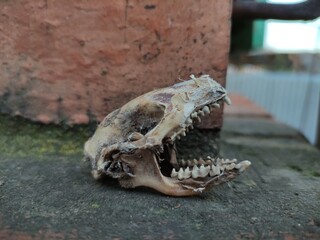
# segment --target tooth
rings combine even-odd
[[[201,110],[199,110],[198,113],[198,115],[203,116],[206,114]]]
[[[192,124],[192,122],[191,118],[187,118],[186,123],[188,124]]]
[[[208,175],[210,171],[210,166],[206,166],[205,169],[206,167],[207,175]]]
[[[198,115],[197,112],[195,112],[191,114],[191,118],[197,118]]]
[[[218,103],[214,103],[213,106],[215,108],[220,108],[220,105]]]
[[[200,124],[201,121],[200,117],[197,117],[197,120]]]
[[[184,172],[184,178],[186,179],[191,177],[192,173],[193,172],[191,172],[189,167],[187,167]]]
[[[195,159],[193,159],[193,161],[194,165],[198,165],[198,161]]]
[[[180,163],[181,166],[186,166],[186,162],[183,158],[181,161],[181,165]]]
[[[183,168],[180,168],[178,172],[178,179],[180,180],[184,178],[184,173]]]
[[[180,140],[182,138],[178,135],[177,134],[176,139]]]
[[[192,178],[198,178],[200,173],[199,171],[201,170],[196,166],[194,166],[192,172]]]
[[[251,162],[247,160],[243,161],[235,165],[235,168],[239,170],[239,172],[242,172],[251,165]]]
[[[204,167],[203,163],[200,167],[199,171],[200,173],[200,177],[206,177],[210,171],[210,166],[209,168],[205,167]]]
[[[190,161],[192,160],[187,160],[187,164],[189,167],[193,166],[192,162]]]
[[[202,158],[199,158],[198,163],[198,164],[202,165],[206,163],[205,162]]]
[[[231,105],[231,99],[227,96],[225,96],[224,100],[226,104]]]
[[[234,169],[234,168],[236,164],[235,163],[231,163],[231,164],[225,166],[226,171],[227,170],[231,170]]]
[[[219,167],[212,164],[211,166],[212,170],[211,169],[209,174],[211,175],[209,176],[215,176],[220,174],[220,168]]]
[[[194,129],[193,125],[190,125],[189,127],[190,129]]]
[[[212,163],[212,161],[210,160],[206,160],[205,163],[207,165],[211,165]]]
[[[202,110],[203,112],[207,114],[210,113],[210,110],[208,106],[205,106]]]
[[[186,136],[186,132],[184,131],[180,133],[182,134],[181,135],[185,137]]]
[[[237,159],[231,159],[233,160],[227,159],[226,159],[225,163],[233,163],[237,162]]]
[[[178,176],[178,174],[175,169],[174,167],[171,173],[171,178],[174,178]]]

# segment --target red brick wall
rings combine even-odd
[[[172,1],[154,0],[150,1],[128,0],[70,0],[66,1],[40,0],[21,0],[19,1],[0,1],[0,111],[14,115],[21,115],[30,119],[47,123],[64,121],[69,124],[88,123],[89,120],[101,119],[108,113],[136,96],[156,88],[170,85],[191,74],[206,73],[224,84],[228,56],[231,6],[231,1],[221,0],[178,0]],[[219,119],[215,124],[220,125]],[[212,119],[208,125],[212,125]]]

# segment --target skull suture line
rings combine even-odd
[[[230,104],[230,100],[227,96],[226,90],[219,84],[207,75],[196,78],[191,74],[191,80],[185,81],[166,88],[155,90],[145,94],[129,102],[119,109],[112,112],[101,122],[93,136],[85,144],[84,153],[87,159],[90,159],[93,167],[92,174],[97,179],[106,175],[118,179],[121,186],[127,188],[132,188],[140,186],[150,187],[164,194],[175,196],[186,196],[199,194],[213,186],[229,181],[245,170],[251,164],[248,160],[236,164],[236,160],[232,160],[208,157],[207,160],[177,161],[174,141],[184,135],[193,127],[193,123],[200,120],[201,116],[210,113],[210,108],[218,108],[224,102]]]

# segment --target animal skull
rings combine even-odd
[[[112,112],[101,122],[93,136],[85,143],[84,154],[91,161],[93,169],[92,173],[94,178],[98,179],[104,176],[110,176],[118,179],[121,186],[127,188],[132,188],[140,186],[150,187],[164,194],[175,196],[186,196],[199,194],[204,190],[232,179],[245,170],[251,163],[247,161],[236,163],[237,159],[232,160],[208,157],[207,160],[177,161],[174,141],[185,135],[202,116],[209,113],[211,108],[219,108],[222,102],[231,103],[224,88],[206,74],[196,79],[192,74],[190,80],[182,82],[169,87],[152,91],[134,99],[119,109]]]

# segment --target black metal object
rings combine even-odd
[[[234,0],[233,5],[233,11],[232,15],[233,19],[251,20],[256,19],[268,19],[291,20],[312,20],[320,16],[320,0],[307,0],[303,2],[294,4],[279,4],[265,3],[252,1],[238,0]]]

